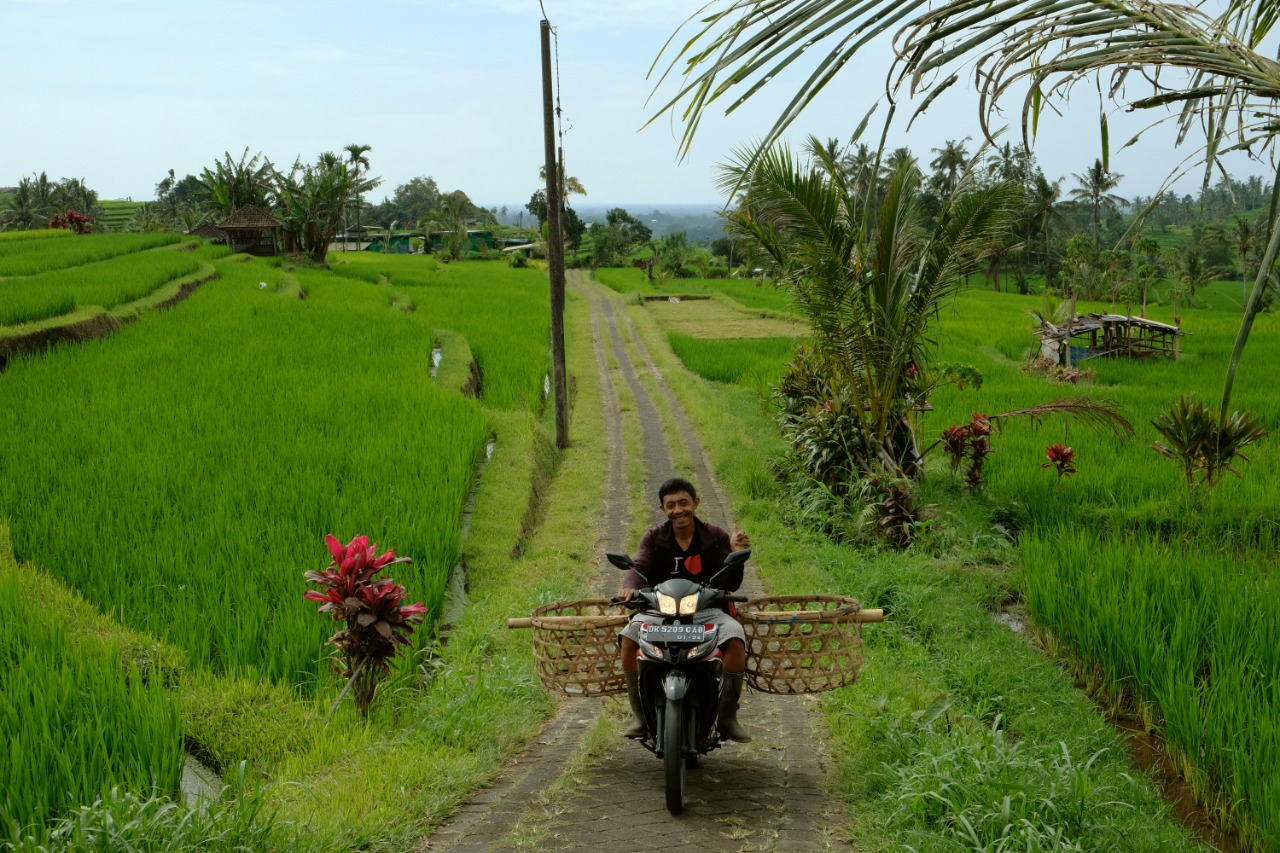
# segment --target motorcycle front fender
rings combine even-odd
[[[678,701],[683,700],[688,692],[690,685],[690,680],[686,673],[679,670],[673,669],[664,674],[662,680],[663,691],[667,700]]]

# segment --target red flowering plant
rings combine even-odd
[[[952,425],[943,431],[940,438],[930,448],[941,445],[950,458],[952,471],[956,471],[967,458],[968,464],[966,475],[966,487],[974,493],[982,488],[983,472],[986,457],[992,452],[990,437],[993,429],[990,417],[975,412],[967,425]]]
[[[65,229],[72,230],[81,235],[90,233],[92,227],[88,217],[68,208],[65,215],[57,214],[50,219],[48,227],[54,229]]]
[[[1047,463],[1042,463],[1041,468],[1054,468],[1057,474],[1059,486],[1063,477],[1077,473],[1074,465],[1075,453],[1073,448],[1058,443],[1046,446]]]
[[[305,599],[322,603],[317,612],[331,614],[332,620],[346,623],[328,639],[339,651],[341,661],[334,666],[347,683],[331,710],[336,707],[348,690],[352,690],[357,709],[365,717],[380,678],[389,671],[389,664],[402,646],[408,645],[415,626],[422,623],[426,608],[423,603],[403,604],[406,590],[390,578],[375,578],[388,565],[411,562],[409,557],[396,557],[393,549],[377,556],[377,548],[362,534],[344,546],[331,534],[324,538],[333,560],[324,570],[305,572],[306,580],[323,588],[304,592]]]
[[[965,426],[953,425],[944,430],[941,435],[940,443],[950,458],[952,472],[957,470],[964,458],[968,449],[969,431]]]

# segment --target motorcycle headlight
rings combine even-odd
[[[696,593],[682,598],[679,603],[679,615],[691,615],[696,613],[698,608],[698,600],[699,596]]]
[[[677,600],[673,597],[659,593],[658,598],[659,611],[664,615],[668,615],[673,616],[677,614]]]

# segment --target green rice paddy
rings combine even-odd
[[[776,289],[769,279],[761,278],[713,279],[670,278],[663,283],[649,282],[645,273],[638,269],[601,268],[595,271],[595,279],[615,291],[624,294],[638,293],[645,296],[700,295],[723,294],[747,308],[786,313],[794,311],[789,294],[784,290]]]
[[[177,246],[165,246],[159,249],[122,255],[105,260],[62,268],[53,265],[51,272],[0,279],[0,327],[30,323],[64,315],[88,305],[107,309],[145,297],[167,283],[196,272],[205,259],[223,254],[225,250],[214,248],[179,251]],[[69,241],[55,241],[60,249]],[[0,268],[6,259],[0,254]]]
[[[687,367],[705,378],[715,381],[752,386],[761,386],[780,380],[784,366],[791,358],[795,342],[792,338],[767,338],[708,340],[673,332],[668,334],[668,340],[673,349]]]
[[[0,277],[28,276],[105,260],[183,241],[181,235],[162,233],[134,234],[99,234],[77,235],[75,240],[67,240],[56,235],[72,234],[65,230],[55,230],[37,239],[17,240],[0,243]],[[20,233],[43,233],[39,232],[15,232]]]
[[[454,265],[439,271],[419,258],[379,258],[376,266],[345,265],[348,276],[225,255],[219,248],[180,253],[166,247],[3,282],[0,288],[55,280],[79,296],[103,285],[109,268],[121,299],[187,267],[164,265],[172,259],[215,265],[219,275],[171,311],[148,314],[110,337],[13,360],[1,374],[0,534],[7,519],[16,558],[53,575],[111,619],[179,650],[195,683],[228,675],[245,683],[277,683],[306,697],[330,677],[325,641],[335,626],[302,597],[304,572],[329,562],[321,537],[331,532],[345,540],[361,532],[414,561],[397,567],[393,576],[436,617],[460,549],[459,515],[495,423],[490,409],[505,410],[503,418],[537,416],[547,361],[546,276],[497,264]],[[63,637],[58,618],[39,617],[8,570],[0,573],[0,665],[15,675],[0,698],[0,734],[17,762],[0,773],[0,840],[18,823],[41,822],[91,801],[116,784],[136,793],[175,793],[183,741],[170,695],[133,674],[117,643],[88,650]],[[450,353],[474,352],[484,374],[480,400],[431,379],[431,349],[446,334]]]
[[[5,757],[0,763],[0,846],[30,824],[42,824],[72,808],[89,803],[118,786],[137,791],[176,793],[183,752],[177,712],[171,698],[158,683],[146,683],[137,670],[123,667],[119,643],[111,639],[70,638],[64,626],[65,615],[46,600],[32,597],[33,589],[20,572],[8,567],[0,571],[0,660],[4,689],[0,691],[0,727],[5,743]]]

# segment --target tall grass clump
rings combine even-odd
[[[755,387],[779,381],[794,350],[794,340],[789,338],[717,339],[696,338],[682,333],[673,332],[668,334],[668,340],[676,354],[689,369],[707,379],[730,384],[740,384]]]
[[[0,842],[19,838],[24,827],[40,826],[119,787],[127,791],[176,793],[184,753],[177,714],[171,699],[159,684],[145,682],[137,670],[122,667],[120,647],[114,639],[70,639],[62,615],[33,598],[18,571],[6,570],[0,573],[0,719],[4,740],[4,758],[0,763]]]
[[[885,762],[876,781],[884,811],[899,838],[909,844],[908,849],[980,850],[995,853],[1020,853],[1024,851],[1118,851],[1126,849],[1113,821],[1117,812],[1132,807],[1124,801],[1129,791],[1110,788],[1094,765],[1106,750],[1087,756],[1073,756],[1064,742],[1051,746],[1025,743],[1006,733],[999,715],[989,724],[971,717],[950,720],[944,699],[930,709],[888,721],[887,715],[871,720]]]
[[[1280,583],[1275,576],[1273,556],[1278,543],[1273,533],[1262,534],[1252,555],[1237,550],[1160,541],[1148,535],[1106,535],[1098,529],[1059,528],[1024,536],[1020,546],[1029,607],[1034,617],[1074,654],[1098,667],[1101,685],[1145,707],[1197,795],[1267,849],[1280,849]]]
[[[254,670],[269,677],[309,686],[329,669],[321,648],[328,633],[303,597],[303,572],[322,568],[329,558],[319,542],[328,531],[346,538],[362,532],[414,559],[396,578],[435,615],[459,550],[459,515],[492,427],[476,402],[440,389],[430,380],[431,319],[389,308],[386,289],[321,272],[299,273],[307,299],[281,299],[259,283],[282,275],[262,262],[218,262],[221,277],[201,288],[179,308],[125,328],[115,336],[37,358],[13,361],[0,377],[0,430],[8,439],[0,445],[0,514],[11,518],[14,552],[50,571],[122,621],[186,649],[194,665],[220,671]]]
[[[201,263],[200,252],[177,252],[170,248],[163,248],[30,276],[0,279],[0,326],[9,326],[38,321],[68,313],[80,307],[95,306],[107,309],[145,297],[168,282],[195,272]]]
[[[299,827],[281,821],[265,810],[265,786],[249,790],[243,763],[237,776],[222,788],[216,800],[188,807],[163,794],[141,795],[114,788],[93,802],[78,807],[47,825],[30,827],[8,848],[14,853],[116,853],[120,851],[145,851],[149,853],[236,853],[240,851],[287,850],[293,853],[309,853],[334,849],[307,836]]]
[[[62,239],[53,235],[66,235],[72,232],[59,229],[40,239],[0,243],[0,277],[33,275],[96,262],[181,242],[185,239],[181,235],[166,233],[118,234],[99,234],[79,235],[77,240]]]

